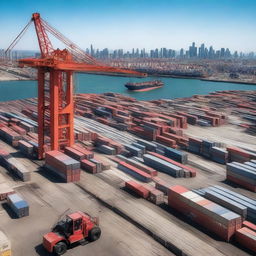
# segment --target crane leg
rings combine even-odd
[[[57,71],[51,68],[50,73],[50,128],[51,146],[51,150],[59,150],[59,88],[61,85],[62,80],[61,75],[61,71]]]
[[[50,128],[51,146],[51,150],[60,150],[67,146],[72,146],[74,143],[74,113],[73,90],[73,71],[67,71],[65,72],[51,69],[50,72]]]
[[[69,72],[66,72],[67,85],[66,94],[67,105],[68,113],[68,125],[69,123],[68,132],[68,141],[69,141],[68,145],[71,146],[74,144],[74,110],[73,91],[73,72],[71,71],[67,71]]]
[[[45,93],[44,89],[45,83],[45,70],[42,68],[38,68],[38,157],[39,159],[43,159],[44,155],[44,131],[45,105]]]

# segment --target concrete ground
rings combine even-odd
[[[14,256],[32,255],[48,255],[42,246],[42,235],[49,231],[62,213],[69,208],[69,212],[79,210],[85,211],[92,215],[100,217],[100,226],[102,230],[102,237],[96,242],[82,246],[77,246],[68,251],[66,255],[95,255],[103,256],[111,255],[115,256],[126,255],[139,256],[156,255],[160,256],[173,255],[166,247],[174,249],[173,246],[178,248],[188,255],[199,256],[212,255],[245,256],[250,254],[231,243],[223,242],[199,226],[190,221],[166,206],[159,207],[143,199],[137,198],[121,189],[125,181],[132,178],[115,168],[115,164],[109,160],[112,166],[111,170],[95,175],[82,172],[81,181],[76,184],[67,184],[59,182],[44,170],[39,168],[40,162],[29,160],[4,142],[0,140],[0,147],[10,152],[24,164],[32,172],[32,178],[30,182],[23,182],[10,175],[4,168],[0,167],[0,182],[7,182],[30,203],[30,216],[17,220],[5,203],[0,206],[0,227],[11,239]],[[194,189],[216,184],[222,185],[255,199],[255,194],[241,188],[225,182],[225,166],[208,160],[202,157],[189,153],[189,164],[198,170],[197,178],[185,179],[186,178],[176,179],[160,172],[159,177],[165,180],[171,185],[179,184]],[[210,139],[230,145],[238,145],[256,151],[256,144],[255,137],[245,134],[242,129],[229,125],[218,127],[205,128],[190,126],[186,133],[191,135]],[[97,155],[106,160],[106,156],[99,154]]]
[[[43,234],[47,233],[65,211],[69,209],[69,212],[79,210],[87,212],[93,216],[98,216],[100,220],[100,226],[102,230],[102,236],[98,241],[82,246],[77,246],[69,250],[65,255],[70,256],[98,255],[103,256],[138,255],[161,255],[165,256],[173,254],[137,227],[107,208],[87,193],[74,184],[59,183],[46,175],[43,170],[38,172],[38,166],[24,158],[19,158],[30,170],[34,171],[31,182],[13,181],[4,168],[0,167],[0,181],[4,181],[8,183],[29,202],[30,208],[30,216],[19,219],[16,218],[5,203],[0,207],[0,227],[8,236],[12,243],[13,256],[36,255],[44,256],[49,255],[42,246],[42,238]],[[11,152],[16,152],[4,143],[0,141],[0,147],[4,145]]]

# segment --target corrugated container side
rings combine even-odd
[[[144,182],[150,182],[152,179],[150,175],[131,165],[126,163],[127,162],[121,162],[118,164],[118,168],[123,171],[134,177],[139,180],[143,181]]]
[[[14,211],[18,218],[25,217],[25,216],[29,216],[29,206],[28,204],[22,197],[15,193],[7,196],[7,202],[11,209]]]
[[[146,199],[147,198],[149,197],[149,191],[144,187],[136,182],[132,180],[125,182],[125,187],[131,190],[140,196]]]
[[[253,252],[255,253],[256,251],[256,232],[253,231],[245,227],[236,231],[235,236],[237,242],[245,247],[249,249]]]
[[[168,195],[168,204],[172,207],[186,215],[196,222],[215,233],[221,237],[225,240],[229,241],[232,236],[238,228],[241,228],[241,217],[238,215],[210,201],[203,198],[181,186],[174,186],[170,187]]]
[[[216,193],[212,191],[207,191],[205,195],[206,198],[231,210],[237,213],[243,217],[244,218],[248,217],[247,216],[247,207],[244,206],[240,204],[233,201],[232,200],[220,195],[221,194]]]

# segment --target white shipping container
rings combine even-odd
[[[11,245],[10,241],[4,233],[0,230],[0,252],[1,254],[6,251],[9,250],[11,250]]]

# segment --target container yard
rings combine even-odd
[[[223,90],[204,95],[197,95],[174,99],[166,98],[144,101],[112,92],[104,93],[75,93],[75,72],[145,78],[147,69],[132,69],[99,61],[70,40],[41,17],[39,13],[33,13],[28,23],[14,39],[5,52],[7,60],[14,47],[21,39],[31,24],[34,24],[40,50],[35,57],[21,58],[17,60],[20,68],[34,69],[37,74],[37,98],[0,102],[0,256],[47,255],[92,255],[117,256],[128,255],[149,256],[153,255],[202,256],[239,256],[256,255],[256,95],[256,91],[242,91]],[[186,68],[185,76],[205,77],[203,65],[197,72]],[[65,49],[54,48],[51,41],[52,37],[65,45]],[[145,82],[130,84],[144,87]],[[157,81],[159,88],[164,83]]]
[[[0,187],[1,209],[0,228],[12,245],[6,250],[13,255],[48,255],[42,244],[42,237],[65,211],[87,211],[90,215],[99,217],[102,236],[98,241],[84,246],[75,246],[64,255],[84,255],[84,251],[98,255],[121,255],[128,250],[131,255],[255,255],[256,223],[256,200],[255,195],[256,151],[255,128],[256,95],[254,91],[219,91],[212,94],[172,100],[137,101],[133,98],[111,93],[99,94],[75,94],[74,145],[65,147],[61,150],[51,150],[50,137],[45,136],[45,159],[38,160],[38,147],[37,98],[0,103]],[[28,244],[24,231],[30,234],[31,240]],[[50,122],[49,116],[46,116],[45,122]]]

